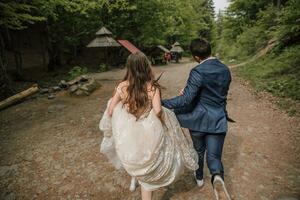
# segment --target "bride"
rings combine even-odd
[[[143,53],[139,52],[129,56],[126,64],[127,72],[122,82],[117,86],[113,96],[108,103],[107,108],[100,122],[99,127],[104,133],[104,137],[101,146],[101,152],[105,154],[112,163],[117,168],[123,167],[132,177],[130,189],[135,191],[136,179],[141,186],[141,194],[143,200],[151,200],[153,191],[161,187],[169,185],[173,182],[182,174],[185,167],[191,170],[195,170],[198,168],[197,161],[197,154],[194,150],[190,136],[185,134],[182,130],[173,112],[161,106],[161,97],[159,84],[154,80],[154,76],[148,59]]]

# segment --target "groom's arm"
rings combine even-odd
[[[162,100],[162,105],[167,108],[172,109],[178,109],[189,106],[191,105],[193,101],[197,96],[201,88],[202,84],[202,77],[200,73],[194,69],[190,72],[186,87],[184,89],[183,95],[175,97],[170,99],[164,100]]]

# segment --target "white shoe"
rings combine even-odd
[[[132,177],[129,189],[131,192],[135,191],[137,186],[137,181],[135,177]]]
[[[223,180],[220,175],[215,175],[213,182],[213,188],[216,199],[216,200],[220,200],[220,197],[219,197],[221,193],[225,194],[226,198],[228,199],[226,200],[231,200],[230,196],[225,186],[225,184]],[[223,200],[225,197],[223,198],[221,199]]]
[[[201,188],[204,186],[204,179],[198,180],[196,176],[196,172],[194,172],[194,176],[198,187]]]

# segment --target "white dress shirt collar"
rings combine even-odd
[[[209,57],[204,60],[199,63],[201,64],[207,61],[212,59],[216,59],[216,57]]]

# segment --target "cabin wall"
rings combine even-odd
[[[76,60],[75,62],[79,65],[84,67],[93,68],[98,68],[101,64],[105,63],[113,67],[118,67],[125,64],[127,56],[129,55],[128,51],[126,50],[122,47],[108,48],[100,48],[94,47],[92,48],[84,48],[82,52]]]

